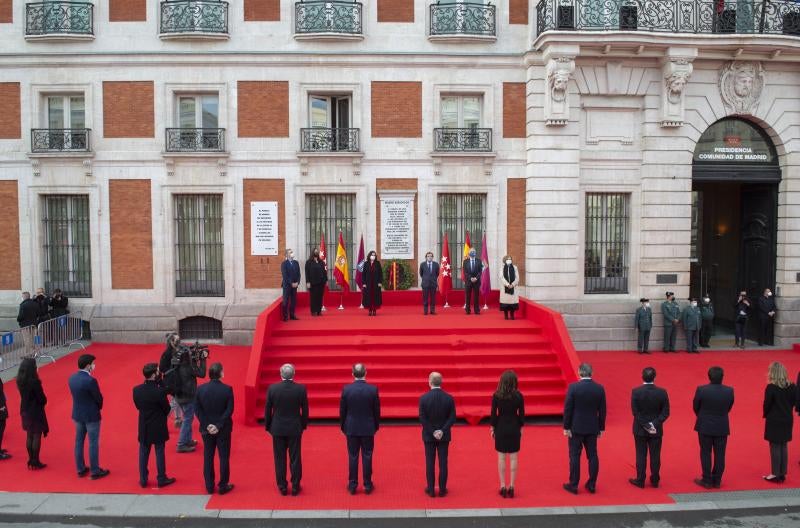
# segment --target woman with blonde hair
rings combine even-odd
[[[495,443],[495,449],[498,454],[498,469],[500,484],[500,495],[505,498],[513,498],[521,439],[521,430],[524,424],[525,415],[524,408],[524,399],[518,388],[518,379],[513,370],[506,370],[500,377],[497,389],[492,398],[490,421],[491,426],[490,431]],[[508,487],[506,487],[506,458],[508,458],[509,474]]]
[[[503,287],[500,290],[500,310],[504,312],[505,319],[515,319],[515,313],[519,308],[519,294],[516,288],[519,283],[519,271],[516,265],[513,264],[513,260],[511,256],[507,255],[502,258],[502,264],[500,272],[500,281]]]
[[[765,389],[763,408],[763,416],[765,420],[765,432],[764,437],[770,444],[771,474],[763,477],[767,481],[780,484],[784,482],[787,471],[788,455],[788,442],[792,439],[793,417],[792,411],[797,403],[797,394],[795,385],[788,380],[788,374],[786,369],[780,362],[772,362],[768,370],[768,383]]]

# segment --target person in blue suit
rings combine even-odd
[[[720,366],[712,366],[708,371],[709,384],[697,387],[693,402],[693,409],[696,416],[696,422],[694,430],[698,433],[702,474],[700,478],[695,479],[696,484],[707,489],[720,487],[722,475],[725,468],[725,459],[727,440],[730,434],[729,413],[734,403],[734,388],[722,384],[724,372]],[[713,453],[713,468],[712,465],[712,451]]]
[[[428,316],[429,310],[431,315],[435,315],[436,299],[436,292],[438,288],[438,280],[440,269],[439,263],[434,261],[433,252],[426,252],[426,261],[420,264],[419,271],[419,275],[421,279],[421,283],[423,306],[423,314]]]
[[[599,467],[599,459],[597,449],[597,441],[605,429],[606,411],[606,398],[603,386],[593,381],[591,364],[584,363],[579,366],[579,381],[570,384],[567,391],[564,408],[563,423],[564,435],[568,437],[570,474],[568,483],[563,483],[563,488],[570,493],[577,494],[580,477],[580,460],[581,452],[585,448],[588,461],[589,477],[585,484],[585,489],[591,493],[595,493]]]
[[[281,263],[282,289],[282,313],[283,321],[298,319],[295,314],[297,291],[301,277],[301,273],[299,264],[294,258],[294,253],[292,249],[285,249],[285,260]]]
[[[274,464],[277,485],[281,494],[287,496],[287,484],[286,475],[288,454],[290,465],[292,489],[291,494],[296,497],[301,491],[302,466],[301,447],[302,435],[308,425],[309,411],[307,391],[305,385],[294,382],[295,367],[287,363],[280,367],[281,381],[270,385],[268,389],[265,410],[265,429],[272,435]]]
[[[465,294],[465,311],[468,316],[470,312],[471,303],[477,316],[480,314],[480,305],[479,301],[480,287],[483,268],[483,264],[480,258],[477,258],[477,254],[475,249],[471,248],[468,254],[468,258],[463,261],[464,282]]]
[[[99,463],[99,440],[101,417],[101,410],[103,406],[103,397],[96,379],[93,374],[96,368],[95,362],[96,357],[90,354],[83,354],[78,359],[78,366],[79,370],[70,377],[68,383],[73,402],[72,418],[76,428],[76,434],[74,454],[78,477],[89,475],[93,481],[107,476],[110,471],[101,467]],[[84,446],[87,433],[89,440],[89,453],[90,467],[86,468],[84,454]]]
[[[435,496],[434,484],[435,480],[435,466],[437,454],[439,458],[439,497],[447,496],[448,462],[449,444],[451,440],[451,428],[455,424],[456,416],[455,405],[453,397],[442,389],[442,375],[437,372],[431,372],[429,376],[429,391],[421,396],[419,402],[419,418],[422,425],[422,438],[424,443],[426,463],[426,485],[425,493],[431,497]]]
[[[235,486],[229,482],[230,474],[230,458],[232,427],[232,416],[234,408],[234,397],[232,387],[223,383],[224,371],[221,363],[213,363],[209,370],[210,381],[198,388],[196,396],[196,408],[200,431],[204,446],[204,478],[206,490],[209,494],[213,493],[215,485],[214,459],[215,453],[219,454],[220,479],[217,488],[218,494],[223,495],[231,491]]]
[[[340,401],[340,426],[347,439],[348,461],[348,489],[351,494],[355,495],[358,485],[358,476],[359,454],[361,455],[363,475],[364,492],[369,495],[374,489],[372,478],[372,459],[374,447],[374,435],[379,430],[380,414],[380,401],[377,387],[366,382],[366,367],[361,362],[353,366],[352,371],[354,382],[344,386]]]

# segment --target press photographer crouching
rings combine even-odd
[[[192,438],[195,398],[197,390],[197,378],[205,378],[207,369],[208,348],[198,343],[188,346],[182,343],[178,334],[172,333],[167,335],[167,347],[161,357],[159,367],[163,375],[162,384],[173,397],[177,403],[182,414],[182,418],[177,446],[177,452],[182,453],[194,452],[197,444]]]

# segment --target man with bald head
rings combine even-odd
[[[425,493],[431,497],[435,496],[434,484],[435,480],[435,465],[437,454],[439,458],[439,497],[447,496],[448,460],[448,451],[451,438],[451,428],[454,424],[456,419],[455,405],[453,397],[441,389],[442,381],[442,375],[437,372],[431,372],[429,376],[429,391],[421,396],[419,402],[419,418],[422,425],[422,436],[425,448],[426,466],[426,478],[427,484]]]
[[[354,495],[358,486],[358,476],[359,454],[361,454],[364,490],[366,494],[370,494],[374,488],[372,480],[372,458],[374,446],[374,436],[379,427],[380,415],[380,405],[377,387],[366,382],[366,366],[362,363],[357,363],[352,367],[353,383],[344,386],[340,401],[340,426],[347,439],[348,461],[348,491]]]
[[[277,485],[282,495],[287,495],[288,489],[286,476],[287,464],[287,451],[289,456],[292,488],[291,493],[294,497],[299,494],[301,489],[300,483],[302,475],[301,446],[301,437],[308,424],[308,403],[306,386],[294,382],[295,368],[290,364],[283,364],[280,369],[281,381],[273,384],[268,388],[265,412],[265,428],[272,435],[275,472]]]

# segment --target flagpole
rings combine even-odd
[[[448,298],[449,292],[445,294],[445,302],[443,306],[444,309],[450,308],[450,306],[448,303]]]
[[[343,303],[343,296],[344,292],[342,289],[340,296],[340,304],[338,308],[340,310],[344,310]]]

